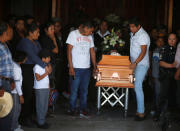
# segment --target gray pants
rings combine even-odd
[[[48,108],[49,93],[49,89],[35,89],[36,103],[36,109],[37,117],[37,121],[39,125],[43,125],[45,123],[45,119]]]
[[[13,105],[14,103],[12,111],[13,115],[12,120],[12,129],[14,129],[18,128],[19,122],[18,121],[21,110],[21,106],[19,96],[18,94],[12,94],[13,100]]]

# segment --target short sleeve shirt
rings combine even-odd
[[[166,45],[162,47],[160,51],[160,61],[163,61],[167,63],[172,64],[173,63],[175,59],[176,49],[175,47],[168,45]],[[168,71],[175,71],[175,68],[165,68],[167,72]],[[164,70],[164,67],[160,67],[163,68]]]
[[[73,67],[76,68],[89,68],[90,66],[90,48],[93,48],[94,47],[94,43],[91,35],[87,36],[84,36],[80,34],[79,30],[75,30],[71,32],[70,33],[67,39],[66,43],[71,45],[73,46],[72,53],[72,59]]]
[[[49,88],[49,79],[48,75],[42,79],[38,81],[36,80],[35,73],[40,74],[38,75],[43,75],[45,72],[45,68],[43,68],[40,66],[36,64],[33,69],[34,75],[34,89],[45,89]]]
[[[130,42],[130,58],[132,63],[134,63],[139,56],[141,52],[141,46],[143,45],[147,45],[147,49],[146,53],[144,57],[138,64],[139,65],[149,66],[149,50],[150,42],[150,38],[147,32],[141,27],[138,32],[134,33],[136,34],[134,36],[132,32],[130,35],[131,35]]]

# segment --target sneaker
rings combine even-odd
[[[13,131],[24,131],[24,130],[18,127],[19,128],[17,128]]]
[[[50,127],[51,126],[47,123],[42,124],[44,125],[38,125],[38,128],[43,129],[49,129]]]
[[[85,111],[81,111],[83,112],[80,112],[80,118],[84,118],[87,119],[91,116]]]
[[[68,115],[73,116],[77,116],[77,111],[73,111],[69,110],[67,112]]]

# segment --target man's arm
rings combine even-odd
[[[67,55],[69,67],[69,74],[70,76],[74,76],[75,74],[72,61],[72,52],[73,46],[69,44],[67,46]]]
[[[131,69],[135,69],[137,65],[144,57],[146,53],[147,49],[147,45],[141,45],[141,53],[140,54],[134,63],[131,63],[130,67]]]
[[[93,67],[93,68],[94,73],[97,69],[96,56],[96,54],[94,48],[95,47],[91,48],[90,49],[91,61],[92,61]]]

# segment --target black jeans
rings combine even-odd
[[[13,130],[11,124],[12,126],[12,110],[8,115],[3,118],[0,118],[0,131],[12,131]],[[11,86],[9,81],[2,80],[2,87],[3,87],[5,91],[9,92]]]
[[[160,112],[167,111],[169,98],[169,92],[170,90],[168,89],[172,88],[171,86],[173,85],[174,79],[174,73],[169,74],[167,73],[168,74],[163,74],[163,80],[161,77],[160,79],[160,95],[158,105],[158,109]],[[162,76],[162,74],[160,75],[161,76]]]
[[[21,120],[24,121],[28,120],[30,119],[31,121],[33,113],[35,113],[35,96],[33,87],[34,83],[34,79],[33,70],[34,65],[31,65],[25,64],[23,65],[22,66],[22,73],[23,77],[22,88],[24,99],[24,104],[22,105]]]

